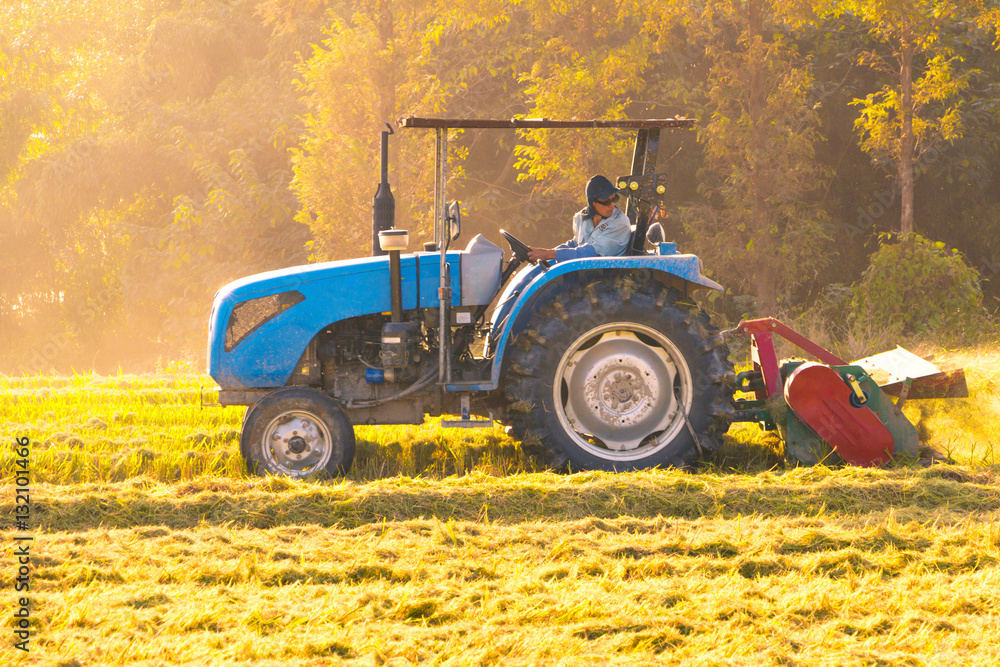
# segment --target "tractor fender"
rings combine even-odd
[[[654,280],[658,274],[682,280],[689,290],[706,288],[723,291],[723,286],[703,275],[699,258],[690,254],[676,254],[666,256],[654,255],[581,258],[559,262],[546,271],[536,266],[522,271],[505,291],[493,317],[493,332],[491,337],[496,342],[490,346],[495,351],[491,373],[492,389],[499,386],[506,351],[512,340],[523,328],[526,321],[535,310],[537,303],[547,301],[546,297],[585,271],[602,271],[628,273],[638,277],[645,272]]]

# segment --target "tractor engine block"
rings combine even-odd
[[[409,368],[419,361],[419,352],[417,346],[419,339],[421,326],[421,322],[387,322],[382,328],[380,359],[383,368]]]

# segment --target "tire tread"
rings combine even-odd
[[[575,469],[594,467],[612,470],[651,467],[597,459],[585,461],[562,441],[570,438],[560,431],[560,437],[553,437],[546,413],[552,413],[552,378],[548,369],[559,356],[581,321],[612,321],[623,310],[635,312],[652,311],[665,327],[681,331],[690,343],[692,353],[687,361],[692,373],[703,378],[700,401],[702,409],[688,416],[702,446],[708,453],[717,449],[734,416],[733,394],[735,374],[727,346],[706,312],[676,290],[651,280],[638,284],[632,277],[614,280],[597,280],[578,285],[559,295],[559,302],[552,301],[537,308],[511,347],[503,378],[503,388],[507,405],[530,403],[535,408],[528,411],[508,411],[506,421],[512,434],[521,434],[525,443],[540,443],[545,446],[550,465],[558,469],[569,463]],[[688,468],[698,457],[698,447],[685,431],[674,439],[686,444],[678,450],[669,446],[657,453],[654,465]],[[526,347],[518,343],[522,340],[534,341],[537,337],[546,340],[545,349],[530,343]],[[532,369],[532,374],[523,373],[523,369]]]

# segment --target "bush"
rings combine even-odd
[[[956,337],[964,339],[974,338],[986,323],[979,272],[967,264],[960,253],[940,242],[933,242],[913,233],[898,239],[883,237],[879,250],[872,255],[870,265],[854,288],[851,304],[852,315],[856,324],[865,323],[877,329],[897,330],[904,334]]]
[[[853,288],[839,283],[833,283],[824,287],[816,299],[803,315],[807,321],[822,323],[833,338],[844,339],[849,333],[849,324],[852,319],[852,302],[854,294]]]

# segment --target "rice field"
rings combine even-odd
[[[213,402],[209,377],[182,371],[145,376],[0,377],[0,435],[4,440],[0,493],[9,545],[14,543],[16,437],[32,439],[30,652],[14,648],[17,595],[8,587],[0,664],[77,665],[491,665],[495,664],[890,665],[1000,664],[1000,621],[1000,471],[994,450],[1000,442],[1000,354],[989,349],[939,353],[941,365],[966,367],[972,396],[967,400],[911,402],[906,414],[921,421],[924,440],[953,460],[946,465],[875,470],[786,467],[777,439],[748,425],[733,429],[723,449],[699,470],[558,474],[545,470],[499,429],[442,431],[434,420],[416,427],[357,428],[358,456],[348,479],[314,483],[247,477],[237,450],[243,408],[200,407],[200,397]],[[16,566],[12,549],[5,549],[7,572]]]

